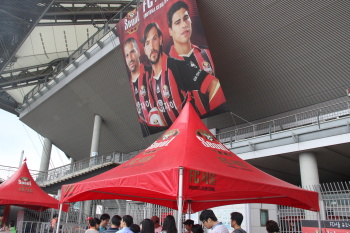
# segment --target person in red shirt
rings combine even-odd
[[[204,71],[197,67],[188,66],[186,62],[167,56],[163,51],[163,38],[162,33],[157,23],[153,22],[146,26],[144,32],[143,41],[145,53],[149,60],[152,66],[152,71],[150,80],[151,90],[156,105],[169,127],[174,122],[182,108],[186,98],[187,92],[196,92],[203,95],[205,101],[198,103],[201,104],[194,107],[203,109],[206,106],[210,107],[210,102],[217,92],[217,79],[212,75]]]
[[[155,106],[153,98],[150,92],[149,83],[149,79],[151,71],[150,67],[144,66],[140,61],[140,52],[136,40],[131,37],[125,41],[124,46],[124,51],[126,63],[130,72],[130,84],[132,88],[134,99],[138,113],[139,121],[142,125],[142,129],[144,136],[148,135],[150,133],[159,132],[160,129],[156,130],[157,127],[162,127],[166,126],[165,122],[160,116],[156,107]]]
[[[182,1],[176,1],[170,8],[167,14],[167,17],[169,33],[173,40],[174,45],[170,49],[169,56],[173,57],[177,59],[186,61],[189,66],[199,68],[213,75],[215,74],[213,61],[209,50],[204,47],[195,45],[191,43],[192,29],[192,22],[188,12],[189,10],[188,5]],[[216,77],[212,82],[212,86],[211,88],[215,90],[215,94],[212,95],[209,100],[206,100],[206,96],[197,91],[192,91],[192,95],[196,106],[197,106],[197,111],[201,117],[205,117],[208,112],[217,109],[226,102],[219,80]]]

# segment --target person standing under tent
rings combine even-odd
[[[278,225],[277,222],[276,222],[272,220],[268,220],[266,223],[266,229],[268,233],[278,233],[280,230]]]
[[[157,233],[161,233],[162,229],[162,226],[160,224],[160,220],[158,216],[153,216],[152,215],[151,220],[154,224],[154,232]]]
[[[132,216],[128,215],[125,215],[122,217],[121,224],[122,229],[117,232],[120,233],[134,233],[130,230],[130,226],[133,224],[133,220]]]
[[[144,219],[141,223],[140,225],[141,231],[140,233],[154,233],[155,231],[154,222],[150,219]],[[153,216],[153,217],[157,217],[158,219],[158,224],[160,227],[161,229],[161,226],[159,224],[159,218],[157,216]]]
[[[119,231],[120,226],[121,222],[121,218],[122,219],[119,215],[114,215],[111,220],[111,227],[107,230],[103,231],[103,233],[114,233],[118,231]]]
[[[107,230],[107,227],[106,227],[110,219],[110,215],[106,214],[102,214],[100,217],[100,222],[101,220],[99,227],[99,232],[102,233],[103,231]]]
[[[200,220],[207,229],[211,229],[213,231],[210,233],[229,233],[229,232],[225,225],[222,224],[222,222],[219,222],[213,211],[209,209],[203,210],[199,217]]]
[[[243,221],[243,215],[241,213],[237,212],[232,212],[231,215],[231,227],[235,229],[234,230],[233,233],[246,233],[246,231],[241,228],[241,225]]]
[[[185,233],[191,233],[191,230],[194,224],[194,221],[190,219],[187,220],[183,223],[185,227],[186,231]]]
[[[175,233],[179,232],[177,230],[175,219],[173,216],[174,215],[167,215],[165,219],[163,225],[162,233]]]

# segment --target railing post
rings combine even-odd
[[[320,130],[320,110],[317,110],[317,121],[318,127]]]
[[[232,147],[232,131],[230,134],[230,150]]]

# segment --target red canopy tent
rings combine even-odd
[[[45,210],[49,208],[59,209],[59,201],[49,195],[39,187],[32,177],[28,169],[26,162],[24,162],[22,166],[7,180],[4,183],[0,184],[0,205],[13,205],[28,208],[35,210],[41,211]],[[68,211],[68,205],[64,205],[64,211]]]
[[[247,203],[266,203],[290,206],[315,211],[319,211],[318,193],[305,190],[278,179],[259,170],[243,160],[230,151],[213,136],[197,115],[192,105],[188,101],[175,123],[161,137],[145,150],[130,160],[111,170],[89,179],[62,187],[61,203],[100,199],[123,199],[147,202],[157,204],[186,212],[191,202],[190,211],[195,212],[212,207],[230,204]]]

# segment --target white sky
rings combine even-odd
[[[24,150],[24,158],[26,158],[28,167],[31,170],[39,170],[44,138],[22,122],[20,121],[18,117],[1,109],[0,110],[0,165],[15,167],[18,167],[19,165],[22,150]],[[50,168],[57,167],[70,163],[65,154],[53,145],[51,153]]]

